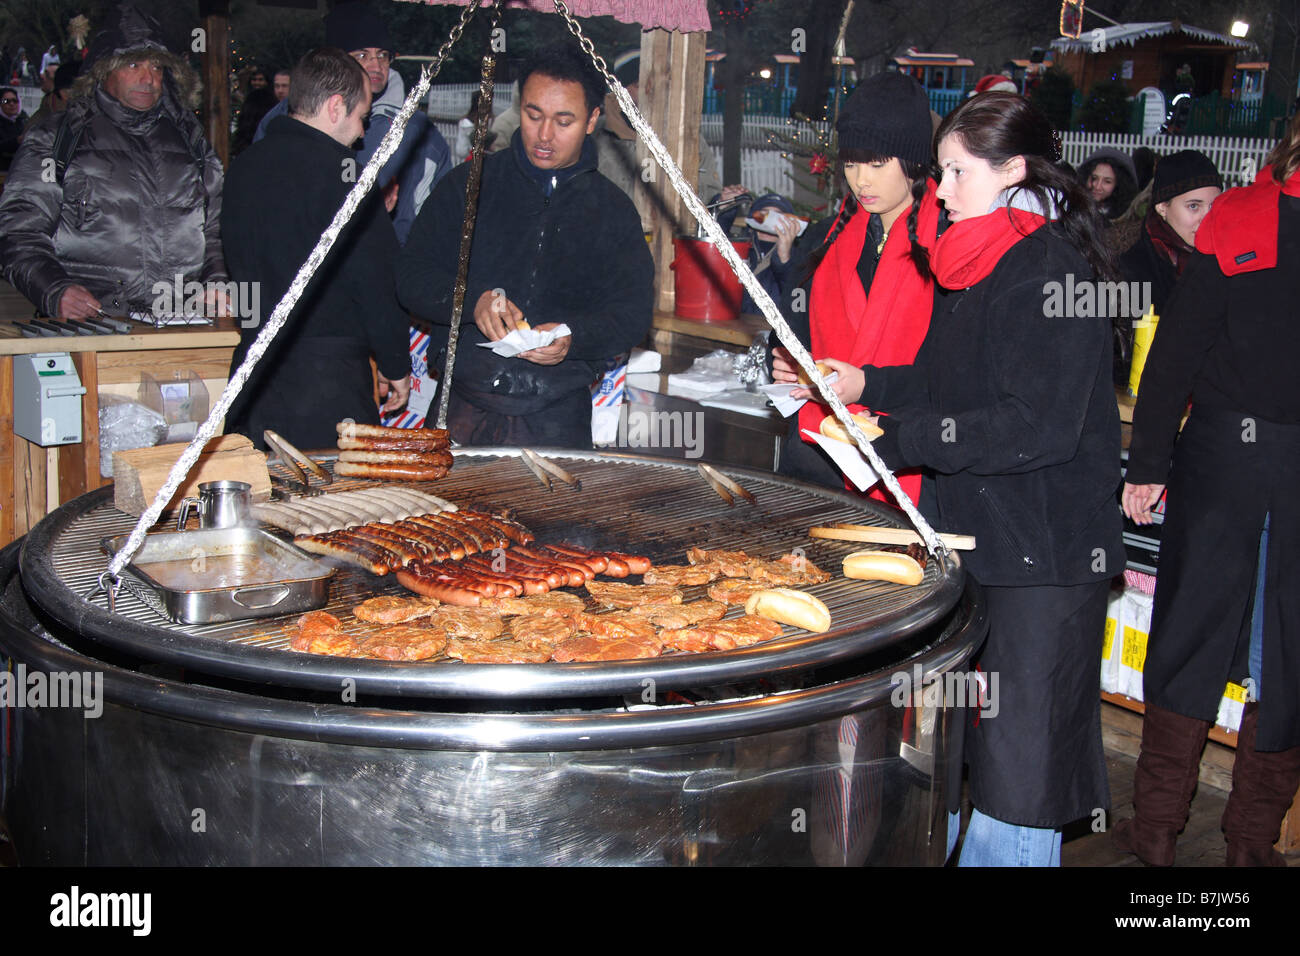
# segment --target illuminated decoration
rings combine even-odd
[[[1059,31],[1061,36],[1073,39],[1079,39],[1082,32],[1085,0],[1063,0],[1060,13],[1059,24]]]
[[[1249,24],[1243,21],[1235,20],[1232,24],[1230,30],[1231,35],[1235,37],[1242,38],[1246,38],[1249,28]]]

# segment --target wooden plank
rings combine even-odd
[[[96,362],[98,382],[105,385],[134,384],[139,383],[141,371],[146,371],[160,382],[170,381],[178,373],[195,372],[200,378],[227,380],[234,347],[192,347],[144,351],[120,351],[99,353]]]
[[[47,484],[46,449],[18,436],[14,436],[15,449],[14,458],[15,503],[14,512],[14,538],[22,537],[46,515]]]
[[[696,337],[748,348],[755,334],[768,328],[764,319],[752,316],[741,316],[733,320],[704,320],[683,318],[675,315],[670,311],[655,311],[652,323],[653,329]]]
[[[57,502],[63,503],[99,486],[102,482],[98,473],[99,445],[96,357],[93,353],[75,353],[71,358],[86,392],[82,397],[82,441],[77,444],[57,446]]]
[[[15,448],[15,436],[13,430],[13,358],[0,357],[0,546],[8,545],[15,537],[15,472],[14,468]]]
[[[265,454],[253,448],[250,439],[241,435],[226,435],[210,441],[168,504],[168,508],[179,507],[181,498],[199,495],[198,486],[203,482],[226,480],[244,481],[251,485],[251,498],[255,501],[269,499],[271,489]],[[182,443],[116,452],[113,461],[115,507],[130,514],[140,515],[151,503],[164,482],[170,469],[187,446]]]
[[[0,338],[0,355],[29,354],[48,351],[79,352],[107,352],[195,348],[224,348],[231,349],[239,343],[238,326],[234,320],[219,319],[214,326],[196,326],[184,328],[153,329],[143,326],[129,334],[46,338]],[[228,368],[222,372],[223,376],[228,372]]]
[[[667,129],[670,39],[668,31],[656,29],[642,33],[639,84],[639,106],[651,127],[663,136]],[[674,256],[673,245],[674,225],[664,206],[664,190],[668,185],[660,170],[650,191],[656,200],[650,203],[649,216],[652,233],[652,253],[655,264],[656,310],[672,313],[674,309],[673,275],[670,266]],[[637,156],[640,160],[649,155],[644,145],[639,143]]]

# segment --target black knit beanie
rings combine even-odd
[[[840,150],[851,149],[925,165],[932,161],[932,128],[927,94],[911,77],[896,71],[886,71],[870,77],[859,84],[843,105],[836,125]]]
[[[1152,205],[1167,202],[1184,193],[1200,188],[1213,186],[1222,189],[1223,181],[1212,161],[1204,154],[1196,150],[1183,150],[1159,158],[1152,186]]]
[[[337,5],[324,19],[326,45],[349,51],[373,48],[389,51],[393,49],[388,29],[384,22],[368,5],[358,2],[347,2]]]

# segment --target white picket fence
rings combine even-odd
[[[1213,162],[1224,178],[1226,186],[1237,186],[1251,182],[1275,141],[1263,139],[1209,136],[1144,136],[1128,134],[1097,134],[1067,133],[1063,136],[1063,159],[1077,168],[1090,154],[1103,147],[1110,147],[1131,155],[1134,150],[1143,146],[1150,148],[1158,155],[1166,155],[1180,150],[1193,149],[1202,152]]]
[[[454,128],[454,122],[467,113],[474,93],[478,92],[480,87],[479,83],[463,83],[459,84],[443,84],[431,86],[426,102],[426,111],[433,119],[451,120]],[[502,84],[494,87],[493,96],[493,112],[498,115],[509,109],[513,102],[513,89],[511,84]]]
[[[1215,164],[1230,187],[1250,182],[1274,143],[1270,140],[1209,136],[1187,137],[1073,133],[1063,134],[1063,159],[1076,167],[1097,148],[1110,147],[1129,153],[1143,145],[1162,155],[1185,149],[1196,149],[1206,154]],[[742,182],[752,190],[790,195],[794,188],[790,170],[790,158],[782,153],[781,140],[773,133],[783,133],[811,147],[829,132],[829,123],[796,124],[782,116],[748,115],[743,118],[741,149]],[[440,131],[451,143],[454,139],[457,119],[467,111],[472,94],[478,90],[478,83],[435,85],[429,93],[428,110]],[[708,113],[701,118],[701,134],[714,153],[720,171],[722,167],[723,116]],[[494,112],[499,113],[508,109],[512,100],[510,86],[499,86],[494,93]]]

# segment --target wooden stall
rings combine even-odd
[[[25,534],[38,521],[63,502],[109,482],[100,476],[99,415],[101,392],[136,398],[143,372],[160,381],[194,373],[214,397],[224,387],[234,347],[240,341],[235,320],[219,320],[212,326],[156,329],[140,324],[128,334],[45,338],[23,338],[13,321],[32,318],[32,306],[7,284],[0,284],[0,547]],[[43,352],[69,352],[85,393],[81,400],[82,442],[45,448],[14,433],[14,356]]]

